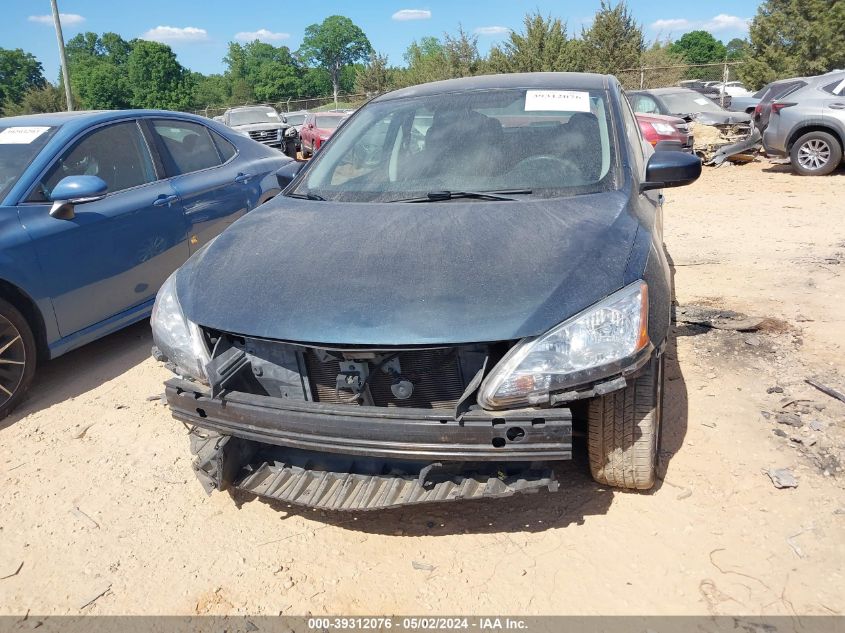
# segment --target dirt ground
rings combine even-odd
[[[500,500],[428,506],[355,516],[297,509],[217,493],[207,497],[191,471],[186,432],[155,399],[169,373],[149,357],[150,331],[145,322],[45,365],[27,402],[0,426],[0,614],[381,614],[845,614],[845,476],[841,464],[845,442],[845,405],[805,384],[811,375],[844,391],[845,299],[845,170],[824,178],[794,177],[786,167],[762,162],[707,170],[695,186],[666,192],[666,243],[674,263],[679,318],[669,351],[663,453],[666,477],[648,494],[616,492],[593,484],[584,458],[559,468],[560,491]],[[755,332],[714,329],[690,322],[704,308],[770,318]],[[778,490],[764,471],[770,468],[790,468],[799,486]]]

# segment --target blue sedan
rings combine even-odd
[[[195,252],[241,216],[280,192],[276,170],[292,161],[277,151],[255,142],[214,121],[175,112],[138,110],[44,114],[0,119],[0,418],[4,417],[22,397],[34,377],[37,361],[48,360],[149,316],[157,291],[166,278]]]

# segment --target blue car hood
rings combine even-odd
[[[563,198],[512,202],[452,201],[433,203],[340,203],[279,197],[244,216],[179,270],[176,289],[186,317],[197,324],[233,333],[296,342],[336,345],[398,346],[511,340],[540,334],[621,287],[638,222],[629,208],[629,196],[620,191]]]

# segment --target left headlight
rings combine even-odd
[[[517,406],[535,405],[549,402],[549,393],[607,377],[622,370],[627,361],[649,345],[648,328],[648,286],[641,280],[629,285],[536,338],[524,340],[512,348],[484,380],[479,391],[478,402],[486,409],[498,409]]]
[[[658,123],[649,123],[652,127],[658,134],[665,135],[671,135],[675,133],[676,129],[672,125],[665,123]]]
[[[175,278],[175,271],[164,283],[159,291],[152,311],[151,322],[154,343],[180,374],[192,377],[204,383],[208,381],[204,367],[210,360],[207,348],[203,342],[200,328],[185,317],[177,296]]]

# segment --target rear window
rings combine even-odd
[[[772,85],[762,99],[762,102],[770,102],[784,97],[807,85],[806,81],[791,81]]]
[[[156,120],[151,123],[155,133],[163,148],[163,158],[166,164],[169,175],[173,176],[202,170],[220,165],[222,161],[208,130],[205,126],[190,122],[171,120]]]
[[[823,87],[823,89],[827,92],[837,96],[842,95],[845,91],[845,78],[843,78],[838,80]]]

